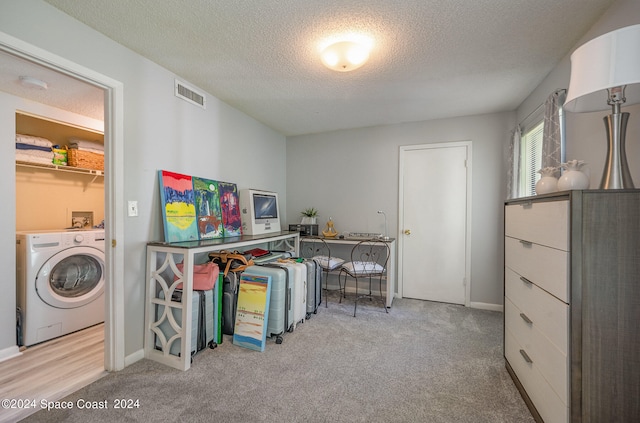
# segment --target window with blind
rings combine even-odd
[[[541,175],[537,172],[541,168],[544,121],[543,120],[524,132],[521,138],[520,146],[519,187],[519,192],[521,196],[530,196],[535,195],[535,185]]]

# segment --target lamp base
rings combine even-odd
[[[626,157],[625,144],[625,137],[627,124],[630,114],[626,112],[622,113],[613,113],[607,116],[603,119],[606,128],[608,145],[607,148],[607,157],[600,187],[602,189],[633,189],[634,185],[630,174]]]

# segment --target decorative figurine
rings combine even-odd
[[[322,231],[323,236],[327,238],[335,238],[338,233],[334,228],[334,224],[331,217],[330,217],[325,230]]]

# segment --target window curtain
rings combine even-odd
[[[521,129],[518,125],[513,131],[508,151],[507,185],[507,199],[518,198],[519,182],[520,153],[521,135]]]
[[[559,169],[560,165],[564,160],[564,117],[562,108],[566,98],[566,89],[560,89],[552,93],[545,102],[544,125],[542,151],[542,168],[547,167],[554,167]]]

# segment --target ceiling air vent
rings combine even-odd
[[[175,95],[180,98],[186,101],[196,105],[206,110],[206,99],[205,95],[198,92],[192,88],[188,86],[181,81],[175,80]]]

